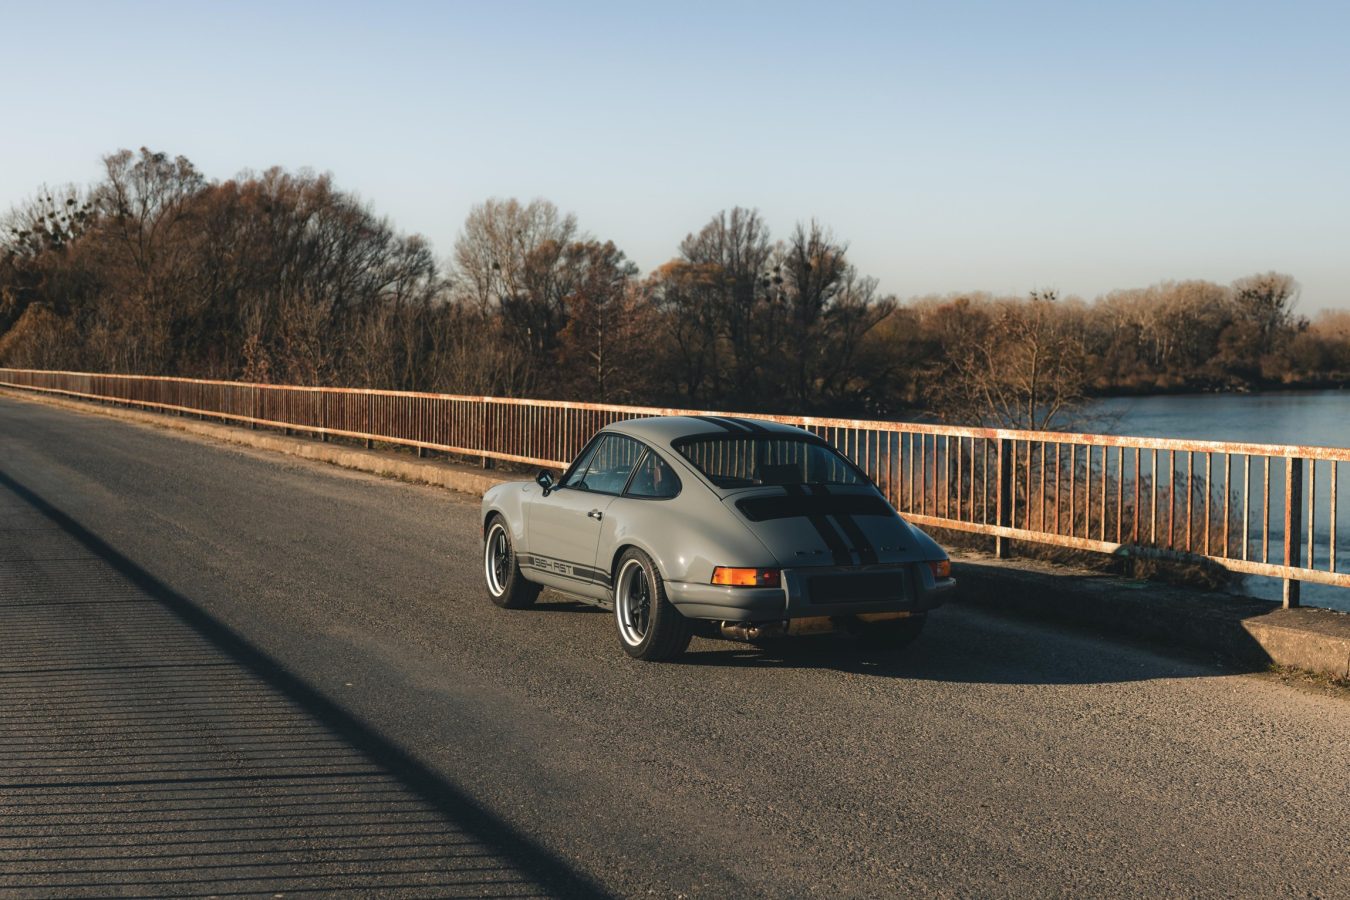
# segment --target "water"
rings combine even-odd
[[[1089,412],[1103,417],[1100,430],[1115,434],[1150,437],[1169,437],[1189,439],[1350,447],[1350,391],[1320,391],[1157,396],[1133,398],[1115,398],[1098,401]]]
[[[1123,435],[1223,441],[1350,447],[1350,391],[1327,390],[1252,394],[1184,395],[1107,399],[1095,403],[1090,411],[1094,421],[1083,429]],[[1329,463],[1318,463],[1317,480],[1319,518],[1316,547],[1318,568],[1327,567]],[[1303,603],[1350,611],[1350,589],[1304,583],[1302,587]],[[1337,569],[1350,572],[1350,505],[1342,501],[1337,532]],[[1248,575],[1242,590],[1269,599],[1280,599],[1283,584],[1276,579]],[[1272,467],[1272,511],[1281,510],[1283,472]],[[1277,535],[1272,535],[1271,561],[1282,559],[1282,546]],[[1337,477],[1343,481],[1350,473],[1350,463],[1342,463]],[[1253,471],[1254,490],[1259,492],[1260,476]],[[1342,494],[1350,483],[1345,481],[1341,488]]]

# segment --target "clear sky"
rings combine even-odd
[[[797,220],[817,217],[850,243],[855,263],[899,296],[972,290],[1019,293],[1038,287],[1091,297],[1108,290],[1192,277],[1226,282],[1253,271],[1287,270],[1303,283],[1302,311],[1350,306],[1350,3],[746,3],[308,2],[0,2],[0,207],[23,199],[42,183],[93,182],[103,153],[142,146],[188,156],[211,178],[274,165],[328,171],[407,231],[424,233],[445,256],[470,206],[488,197],[549,198],[648,270],[674,255],[678,241],[723,207],[757,207],[780,236]]]

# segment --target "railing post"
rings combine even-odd
[[[490,443],[493,436],[491,406],[488,402],[483,404],[483,422],[481,448],[485,451],[491,450]],[[494,459],[486,454],[481,457],[481,467],[485,470],[490,470],[494,468]]]
[[[328,426],[329,422],[328,407],[329,395],[325,390],[319,393],[320,400],[321,416],[321,425],[325,430]],[[328,442],[330,437],[326,430],[319,433],[321,442]]]
[[[1300,556],[1303,465],[1303,459],[1290,457],[1286,459],[1284,534],[1284,558],[1283,563],[1285,567],[1294,567],[1298,565]],[[1300,582],[1294,578],[1284,578],[1283,603],[1284,608],[1298,607],[1300,603]]]
[[[1012,490],[1013,442],[1009,439],[1000,439],[998,443],[997,458],[996,524],[1001,527],[1010,527],[1012,523]],[[995,537],[995,554],[997,558],[1004,559],[1010,555],[1010,539],[1000,536]]]

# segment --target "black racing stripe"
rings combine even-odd
[[[854,546],[862,565],[873,565],[879,562],[879,556],[875,547],[867,537],[865,532],[851,515],[844,514],[835,516],[842,529]]]
[[[738,419],[727,417],[708,417],[714,419],[731,430],[740,433],[751,433],[754,429],[750,428],[744,421]]]
[[[770,429],[753,420],[736,418],[726,420],[741,426],[749,431],[753,433],[762,434],[770,433]]]
[[[874,565],[880,560],[875,547],[867,537],[865,532],[858,524],[852,515],[844,512],[836,512],[834,518],[848,539],[852,543],[861,565]],[[830,491],[826,485],[810,485],[811,493],[817,496],[830,496]]]
[[[847,566],[853,564],[852,556],[845,542],[825,515],[807,515],[808,520],[831,552],[835,566]],[[784,489],[789,497],[805,498],[805,491],[801,485],[784,485]]]
[[[717,417],[702,415],[689,416],[690,417],[715,425],[727,432],[737,432],[741,429],[734,428],[727,420]]]

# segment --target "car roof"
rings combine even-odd
[[[788,437],[819,439],[814,435],[803,429],[770,421],[726,416],[662,416],[635,418],[613,423],[602,430],[629,435],[650,444],[668,446],[675,440],[688,437],[749,436],[760,434],[770,434]]]

